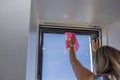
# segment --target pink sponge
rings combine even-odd
[[[76,33],[69,32],[65,32],[66,38],[66,48],[70,47],[69,46],[68,43],[68,39],[69,41],[73,35],[74,43],[74,49],[76,52],[79,48],[80,47],[76,37],[75,34]]]

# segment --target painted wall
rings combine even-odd
[[[37,42],[38,34],[38,26],[37,22],[38,18],[37,20],[38,16],[36,8],[36,4],[35,6],[36,2],[36,0],[31,0],[31,7],[30,22],[29,36],[28,40],[29,38],[28,43],[28,50],[27,59],[26,74],[26,80],[38,80],[36,79],[37,77],[37,73],[36,75],[37,71],[37,47],[39,46],[37,44],[38,40]]]
[[[107,26],[108,38],[108,45],[110,45],[120,50],[120,21],[118,21],[114,23]]]
[[[26,74],[26,63],[27,55],[28,37],[29,26],[30,14],[30,0],[0,0],[0,80],[25,80]]]
[[[108,43],[108,37],[107,34],[108,36],[107,31],[107,27],[102,27],[102,45],[107,45]]]

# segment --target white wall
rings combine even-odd
[[[28,37],[29,26],[30,14],[30,0],[0,0],[0,80],[25,80],[26,70],[26,63],[27,55]]]
[[[117,22],[116,22],[107,26],[107,30],[108,28],[107,32],[108,30],[108,45],[110,45],[120,50],[120,21],[119,21]]]
[[[107,45],[108,43],[108,37],[107,34],[108,36],[107,31],[107,27],[102,27],[102,45]]]
[[[37,64],[36,66],[37,60],[37,49],[38,45],[37,44],[38,40],[37,42],[38,32],[38,27],[37,20],[38,16],[36,8],[36,4],[35,6],[36,2],[36,0],[31,0],[31,13],[30,17],[31,15],[30,22],[30,28],[29,33],[28,48],[27,61],[27,65],[26,69],[27,67],[26,74],[26,80],[36,80],[37,76],[37,75],[36,72],[37,74],[36,68],[37,70]]]

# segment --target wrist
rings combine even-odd
[[[69,45],[68,50],[74,49],[73,48],[74,46],[73,45]]]

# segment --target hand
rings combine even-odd
[[[92,49],[94,53],[95,53],[98,48],[100,47],[99,44],[99,40],[97,38],[95,43],[95,40],[92,40]]]
[[[74,45],[74,40],[73,36],[68,40],[68,44],[69,48],[73,47]]]

